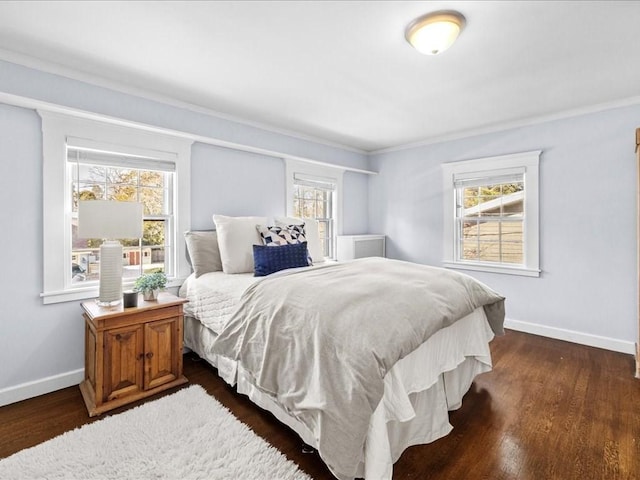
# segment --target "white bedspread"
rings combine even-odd
[[[390,479],[393,464],[404,449],[412,444],[429,442],[447,434],[451,428],[448,422],[447,410],[456,408],[477,374],[491,369],[488,342],[493,335],[488,325],[484,310],[479,308],[469,315],[469,321],[447,327],[433,337],[428,350],[425,344],[396,364],[398,368],[389,370],[384,377],[384,395],[370,419],[369,430],[356,470],[349,474],[329,466],[340,479],[358,477]],[[180,295],[189,298],[185,311],[186,316],[195,317],[198,321],[185,321],[185,344],[218,367],[220,375],[231,384],[238,383],[238,392],[247,394],[255,403],[270,410],[282,421],[296,430],[305,441],[324,451],[319,442],[320,432],[300,422],[301,418],[294,418],[290,409],[274,402],[272,397],[254,384],[254,375],[248,373],[243,366],[225,355],[221,357],[215,354],[214,339],[229,322],[241,303],[243,292],[262,280],[250,274],[230,275],[218,271],[196,279],[191,276],[180,289]],[[450,298],[451,284],[438,293],[445,298]],[[358,277],[373,277],[371,266]],[[289,272],[281,272],[271,277],[289,276]],[[475,334],[466,328],[472,324],[476,325]],[[449,320],[452,313],[450,304],[446,309]],[[367,288],[369,299],[376,288]],[[466,285],[470,290],[475,291],[478,285]],[[429,353],[426,358],[419,355],[420,351]],[[437,276],[448,276],[445,270]],[[311,287],[314,297],[318,289]],[[446,336],[435,341],[444,332]],[[470,340],[460,343],[460,338]],[[332,294],[332,303],[337,298]]]
[[[494,337],[481,307],[463,319],[435,334],[419,348],[398,362],[386,375],[383,398],[372,416],[365,447],[365,453],[356,475],[371,480],[392,480],[393,465],[405,449],[412,445],[429,443],[448,434],[452,430],[447,411],[459,408],[463,398],[476,375],[492,370],[489,341]],[[237,384],[238,392],[247,395],[254,403],[271,412],[282,422],[294,430],[307,443],[317,448],[316,436],[318,432],[311,432],[301,423],[286,413],[269,395],[265,395],[251,383],[251,379],[240,365],[212,353],[212,346],[217,335],[197,320],[187,317],[185,321],[185,345],[217,368],[222,378],[232,385]]]
[[[179,295],[190,300],[184,306],[184,314],[197,319],[204,325],[216,333],[220,332],[237,307],[242,293],[253,283],[260,280],[260,277],[254,277],[252,273],[238,274],[226,274],[220,271],[203,274],[197,280],[194,274],[188,277],[179,290]]]
[[[458,321],[481,306],[495,332],[501,333],[504,316],[503,297],[471,277],[448,270],[389,259],[366,258],[310,270],[286,272],[254,284],[243,294],[239,307],[213,345],[213,352],[241,363],[261,392],[271,395],[283,408],[313,431],[317,431],[318,451],[329,468],[337,477],[354,478],[361,458],[371,417],[384,392],[384,377],[396,362],[412,352],[436,332]]]

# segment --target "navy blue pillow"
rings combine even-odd
[[[308,251],[306,242],[295,244],[290,244],[275,246],[257,245],[253,245],[254,267],[254,276],[265,276],[284,269],[308,266]]]

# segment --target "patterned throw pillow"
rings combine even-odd
[[[291,237],[295,242],[300,243],[307,242],[306,237],[305,228],[305,224],[299,225],[288,225],[287,228]]]
[[[267,226],[257,225],[256,227],[263,241],[263,244],[267,246],[275,246],[291,244],[297,244],[308,241],[306,239],[304,228],[304,224],[300,225],[289,225],[285,227],[281,226]]]
[[[325,261],[324,252],[324,248],[321,242],[319,232],[319,221],[313,218],[283,217],[276,217],[274,219],[276,226],[303,225],[305,232],[305,236],[307,240],[310,257],[313,261],[313,264],[318,264]]]
[[[281,270],[291,268],[304,267],[308,266],[308,257],[307,242],[272,246],[262,245],[253,245],[254,263],[254,276],[266,276]]]

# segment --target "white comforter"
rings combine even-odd
[[[243,295],[238,309],[213,345],[213,353],[238,361],[253,378],[253,383],[311,430],[321,432],[318,439],[319,453],[332,471],[341,477],[354,477],[360,461],[370,419],[383,394],[385,375],[396,362],[413,351],[435,333],[483,306],[494,332],[501,333],[504,316],[503,298],[473,278],[453,271],[385,259],[369,258],[305,271],[290,271],[254,284]]]

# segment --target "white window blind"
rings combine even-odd
[[[176,168],[175,162],[135,156],[131,156],[108,152],[104,152],[75,148],[68,145],[67,152],[67,161],[75,163],[81,163],[99,166],[118,167],[143,170],[149,170],[167,172],[175,172]]]
[[[500,169],[489,172],[473,172],[455,173],[453,176],[453,180],[455,188],[468,187],[473,187],[496,184],[522,182],[524,178],[525,170],[524,168],[514,168],[512,169]]]
[[[335,191],[337,187],[337,181],[331,178],[317,177],[312,176],[299,173],[295,172],[294,175],[294,183],[297,185],[306,186],[317,189],[322,190],[331,191]]]

